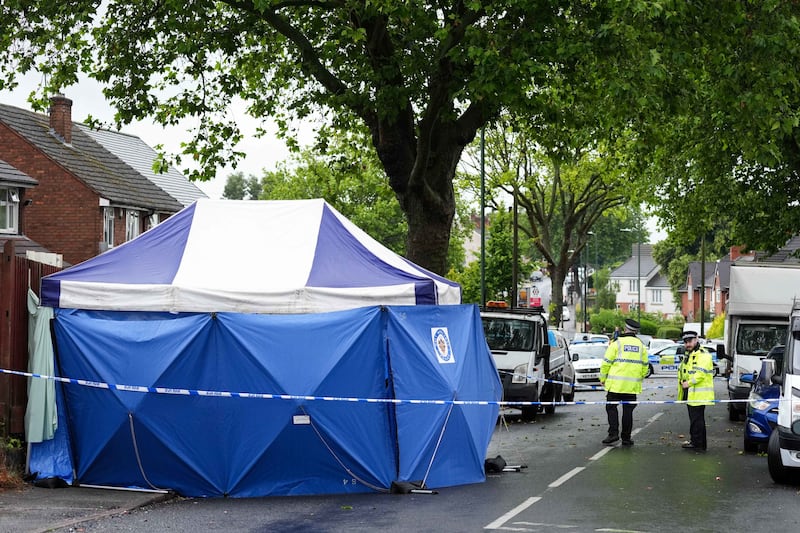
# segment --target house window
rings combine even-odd
[[[652,302],[657,303],[662,303],[662,291],[660,290],[653,290],[651,294],[652,294]]]
[[[18,233],[19,193],[17,188],[4,187],[0,187],[0,233]]]
[[[152,213],[152,214],[148,216],[146,220],[147,228],[148,230],[158,225],[159,223],[159,217],[158,213]]]
[[[140,225],[139,212],[135,210],[126,210],[126,241],[131,240],[136,237],[140,234]]]
[[[108,248],[112,248],[114,245],[114,207],[107,207],[103,209],[103,233],[104,233],[103,237],[104,243]]]
[[[629,291],[632,292],[637,292],[638,290],[638,280],[629,280]]]

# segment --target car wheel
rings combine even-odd
[[[743,446],[744,452],[749,453],[757,453],[759,448],[759,443],[750,439],[745,435],[743,441]]]
[[[654,371],[653,367],[649,363],[647,373],[645,377],[649,377],[653,375]]]
[[[774,482],[778,484],[789,484],[792,479],[791,471],[782,464],[780,453],[779,440],[777,431],[773,431],[769,439],[767,449],[767,460],[769,473]]]
[[[740,419],[740,415],[738,411],[732,403],[728,403],[728,408],[729,420],[732,421],[738,422]]]

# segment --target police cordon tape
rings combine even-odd
[[[176,395],[233,398],[320,401],[334,401],[370,403],[450,405],[495,405],[508,407],[529,406],[601,405],[687,404],[687,400],[584,401],[554,401],[546,402],[475,400],[438,400],[346,397],[318,396],[244,392],[216,391],[180,388],[153,387],[106,383],[96,381],[62,377],[4,369],[0,368],[0,373],[38,379],[54,380],[58,382],[95,388],[128,392]],[[709,403],[746,403],[750,399],[709,400]]]
[[[501,374],[514,376],[558,385],[572,385],[576,391],[602,391],[606,390],[602,386],[598,386],[576,383],[572,384],[568,382],[536,377],[534,376],[529,376],[512,372],[502,371],[497,371]],[[675,385],[670,386],[657,386],[643,387],[643,390],[675,389]],[[725,378],[719,377],[715,377],[714,380],[725,380]]]

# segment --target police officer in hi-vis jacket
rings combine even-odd
[[[607,393],[607,402],[631,402],[636,401],[636,395],[642,391],[642,382],[648,371],[648,358],[646,348],[636,335],[640,328],[640,323],[632,319],[626,319],[624,332],[620,334],[618,338],[610,342],[605,354],[600,370],[600,381]],[[631,435],[633,421],[632,414],[636,404],[622,403],[622,424],[620,432],[618,406],[608,403],[606,407],[609,426],[608,435],[601,443],[611,446],[622,438],[622,446],[633,446]]]
[[[713,378],[714,372],[712,355],[704,348],[699,345],[697,332],[691,331],[685,331],[682,336],[685,347],[685,355],[678,369],[678,383],[679,399],[687,402],[690,425],[690,440],[682,444],[683,449],[707,450],[706,429],[704,414],[706,405],[713,404],[715,398]]]

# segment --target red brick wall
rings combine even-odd
[[[24,207],[25,235],[52,251],[63,254],[65,261],[75,264],[98,255],[98,244],[102,239],[102,215],[98,195],[62,167],[55,163],[26,140],[0,122],[0,158],[38,181],[39,185],[27,190],[25,197],[32,200],[32,204]],[[121,233],[124,238],[124,222]]]

